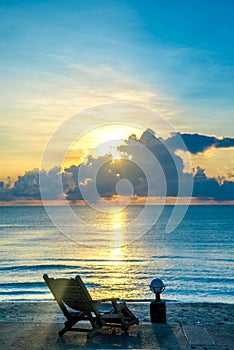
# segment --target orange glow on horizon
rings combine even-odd
[[[116,207],[121,206],[121,208],[124,204],[132,206],[137,205],[146,205],[146,200],[148,200],[148,205],[176,205],[187,205],[187,202],[185,198],[178,198],[178,202],[176,197],[169,197],[165,199],[163,198],[156,198],[152,197],[150,200],[145,197],[137,197],[133,199],[129,202],[126,202],[126,198],[122,198],[123,196],[116,201],[116,198],[108,199],[101,199],[100,205],[106,205]],[[26,199],[24,200],[0,201],[0,206],[58,206],[62,206],[66,205],[66,200],[49,200],[43,203],[41,200],[36,200]],[[225,200],[221,201],[217,201],[213,199],[206,200],[202,200],[194,197],[192,197],[189,205],[234,205],[234,200],[226,201]],[[73,207],[78,206],[90,206],[84,201],[81,200],[74,203],[70,202],[69,206]]]

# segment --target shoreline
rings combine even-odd
[[[126,349],[178,350],[207,349],[232,350],[234,345],[234,304],[217,303],[167,303],[167,324],[151,323],[149,313],[149,303],[135,303],[127,302],[128,306],[140,320],[140,324],[132,326],[127,333],[123,332],[113,332],[110,334],[104,331],[97,334],[93,339],[88,339],[86,333],[76,332],[67,332],[63,337],[59,337],[58,333],[63,327],[65,319],[56,302],[52,301],[48,302],[0,302],[0,348],[6,350],[23,350],[27,349],[36,350],[65,350],[78,349],[89,350],[94,349],[98,350],[109,349],[128,350]]]
[[[166,302],[167,318],[167,324],[186,324],[221,325],[234,325],[234,304],[207,302]],[[46,301],[14,302],[8,301],[6,302],[0,302],[0,322],[30,322],[63,323],[64,321],[64,317],[58,305],[55,301]],[[126,301],[128,306],[139,319],[141,323],[150,324],[150,302],[146,301],[136,302]]]
[[[160,299],[168,304],[213,304],[213,305],[217,304],[234,306],[234,303],[225,301],[222,302],[218,301],[204,301],[200,300],[195,301],[189,300],[181,301],[183,300],[166,299],[162,298]],[[10,303],[16,304],[33,303],[31,304],[40,303],[52,303],[55,301],[48,298],[49,299],[34,299],[36,300],[28,299],[22,299],[16,300],[18,299],[9,300],[11,299],[4,300],[0,300],[0,306],[1,304]],[[125,299],[127,298],[121,299],[119,300],[123,300],[128,303],[137,304],[142,304],[149,303],[154,300],[153,298],[149,299]]]

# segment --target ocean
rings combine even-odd
[[[0,207],[0,231],[1,237],[0,260],[0,301],[52,301],[52,296],[43,280],[44,273],[54,277],[73,277],[80,274],[94,298],[117,297],[127,300],[138,301],[148,301],[154,297],[149,287],[151,280],[158,277],[164,281],[166,288],[162,296],[164,300],[183,302],[218,302],[233,303],[233,280],[234,206],[219,205],[215,206],[204,205],[202,206],[190,206],[184,218],[177,228],[172,233],[166,233],[165,229],[172,207],[166,206],[158,220],[147,233],[139,220],[131,228],[131,236],[128,240],[128,232],[124,231],[124,225],[138,216],[142,208],[138,206],[132,206],[120,211],[107,214],[95,214],[89,207],[73,207],[74,213],[87,223],[80,228],[78,223],[67,221],[62,207],[56,207],[55,212],[62,220],[68,232],[71,228],[72,236],[65,235],[59,231],[49,219],[44,207]],[[96,232],[104,226],[108,228],[106,232],[112,240],[116,237],[118,244],[114,245],[102,244],[107,238]],[[157,206],[150,206],[149,211],[153,217]]]

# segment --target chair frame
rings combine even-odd
[[[69,331],[87,332],[87,337],[90,338],[97,334],[104,327],[119,328],[124,331],[128,331],[129,327],[135,324],[139,324],[139,320],[129,309],[124,301],[122,301],[118,298],[113,298],[93,300],[88,290],[79,275],[74,278],[69,279],[65,278],[50,278],[46,273],[42,276],[62,311],[67,320],[64,323],[64,328],[59,333],[59,337]],[[89,321],[92,327],[91,329],[85,328],[74,328],[73,326],[80,321]],[[112,308],[108,311],[104,311],[100,308],[106,305],[107,301]]]

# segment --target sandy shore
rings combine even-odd
[[[73,349],[117,349],[121,350],[128,349],[181,350],[188,350],[192,349],[201,350],[234,350],[234,305],[227,304],[201,303],[167,303],[167,324],[151,324],[149,314],[149,303],[140,302],[136,303],[128,303],[129,308],[140,318],[140,325],[131,327],[128,333],[114,334],[99,334],[89,341],[84,333],[69,332],[61,338],[58,337],[58,332],[63,326],[64,318],[60,310],[55,302],[45,302],[21,303],[1,302],[0,307],[0,349],[8,350],[50,350],[58,349],[62,350]]]
[[[210,303],[184,303],[166,302],[167,314],[167,324],[201,324],[208,325],[229,324],[234,324],[234,304]],[[60,323],[64,322],[64,317],[56,302],[2,302],[0,305],[0,322],[46,322]],[[149,310],[150,302],[126,302],[129,307],[136,315],[142,323],[150,323],[150,312]]]

